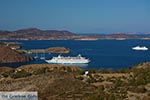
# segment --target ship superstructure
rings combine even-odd
[[[51,63],[64,64],[85,64],[90,62],[90,60],[85,58],[86,57],[82,57],[79,53],[79,55],[75,57],[69,57],[71,56],[66,57],[59,55],[57,56],[59,57],[54,57],[50,60],[45,60],[46,62]]]
[[[148,50],[148,48],[144,46],[140,47],[141,46],[137,46],[132,48],[134,50]]]

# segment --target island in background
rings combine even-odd
[[[124,69],[117,69],[115,72],[112,68],[95,70],[95,69],[83,70],[79,68],[71,66],[72,67],[62,65],[44,64],[33,64],[17,67],[19,68],[12,68],[5,66],[0,68],[0,91],[38,91],[39,100],[150,100],[150,63],[143,63],[135,66]],[[0,39],[3,40],[71,40],[69,39],[78,40],[86,40],[109,39],[114,39],[118,40],[131,39],[150,39],[150,36],[145,35],[141,35],[118,33],[113,34],[101,35],[97,34],[93,35],[86,34],[82,35],[78,35],[68,31],[61,31],[53,30],[45,31],[34,28],[26,29],[11,32],[9,31],[0,31]],[[28,56],[24,55],[20,49],[19,43],[1,43],[0,50],[0,63],[2,63],[23,62],[29,61],[34,59]],[[60,49],[66,53],[70,53],[69,49],[68,49],[62,47],[42,49],[32,50],[28,51],[33,53],[38,52],[40,53],[44,51],[47,52],[51,52],[48,50],[52,50],[52,52],[58,52]]]
[[[107,39],[114,39],[118,40],[131,39],[150,39],[150,32],[144,32],[146,33],[140,32],[124,32],[126,33],[118,32],[114,33],[100,34],[76,34],[72,32],[60,30],[42,30],[35,28],[26,28],[28,29],[24,29],[13,31],[0,31],[0,40],[71,40],[69,39],[74,40],[90,40]]]

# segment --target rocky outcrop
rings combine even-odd
[[[0,46],[0,63],[12,63],[25,62],[33,60],[33,58],[31,57],[18,52],[17,51],[10,48],[11,47],[4,46]]]
[[[64,47],[52,47],[45,49],[41,49],[29,50],[30,52],[35,53],[70,53],[70,50]]]
[[[21,47],[19,42],[0,42],[0,46],[7,46],[11,48],[12,49],[20,49]]]

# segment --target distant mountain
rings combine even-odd
[[[26,28],[28,29],[24,29],[13,31],[9,32],[11,31],[0,31],[0,39],[3,40],[58,40],[56,39],[62,40],[60,39],[64,40],[73,38],[73,37],[77,35],[73,33],[68,31],[51,30],[42,30],[35,28]]]
[[[150,35],[146,35],[142,34],[144,35],[139,34],[135,34],[121,33],[115,33],[111,34],[85,34],[87,35],[83,34],[85,35],[79,35],[81,36],[76,39],[79,40],[90,40],[105,39],[115,39],[119,40],[128,39],[150,39]]]
[[[143,35],[148,34],[146,35],[150,34],[150,32],[127,32],[127,34],[131,34],[136,35],[134,34]]]
[[[26,29],[22,29],[14,31],[0,31],[0,40],[66,40],[70,39],[81,40],[89,40],[106,39],[116,39],[120,40],[125,39],[150,39],[150,32],[143,33],[141,32],[128,32],[122,33],[124,32],[118,32],[110,34],[76,34],[68,31],[56,30],[42,30],[35,28],[28,28]]]

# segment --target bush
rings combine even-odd
[[[96,79],[95,79],[92,77],[88,78],[87,81],[88,83],[92,83],[97,82]]]
[[[46,68],[40,68],[38,69],[37,69],[32,73],[36,75],[45,73],[49,70]]]
[[[115,81],[115,87],[121,87],[127,84],[124,83],[126,82],[121,81],[123,80],[117,79]]]
[[[106,70],[104,68],[100,68],[98,71],[98,73],[106,73]]]
[[[16,70],[12,70],[8,71],[2,74],[5,78],[6,78],[12,75],[15,71]]]
[[[47,98],[43,97],[42,100],[49,100]]]
[[[92,68],[88,70],[90,74],[91,73],[96,73],[96,69],[94,68]]]
[[[130,91],[136,93],[145,93],[146,92],[146,88],[143,86],[134,86],[130,88]]]
[[[72,67],[67,67],[67,72],[72,72],[74,71],[70,68]]]
[[[147,96],[150,96],[150,92],[148,92]]]
[[[105,98],[103,97],[100,98],[98,94],[93,94],[95,95],[91,95],[87,100],[102,100]],[[102,98],[103,99],[101,99],[101,98]]]
[[[20,78],[30,76],[32,75],[24,70],[20,70],[22,71],[18,71],[12,74],[10,77],[16,79],[16,78]]]
[[[119,68],[117,69],[117,73],[125,73],[125,69]]]
[[[84,78],[80,76],[78,77],[74,77],[79,80],[83,80]]]
[[[62,66],[62,68],[61,66],[59,70],[62,71],[67,71],[67,68],[64,66]]]
[[[106,97],[107,99],[108,100],[116,100],[114,94],[110,94]]]
[[[99,82],[103,82],[105,80],[102,78],[100,78],[96,81]]]
[[[77,73],[81,74],[79,75],[84,75],[85,71],[83,70],[77,70]]]
[[[104,91],[105,87],[104,89],[104,85],[100,85],[99,87],[98,85],[98,90],[100,91]]]

